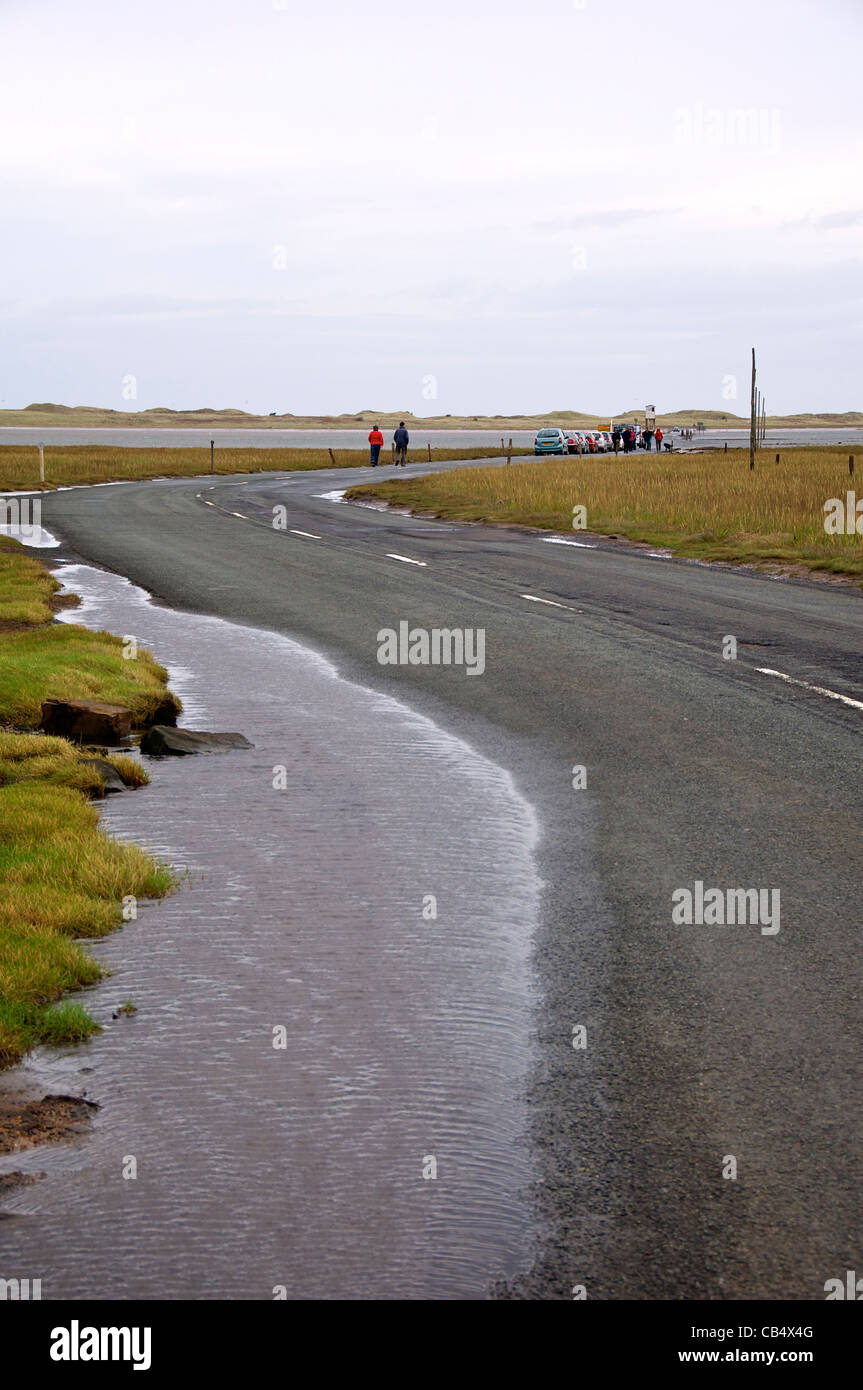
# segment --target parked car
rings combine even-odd
[[[584,431],[575,431],[567,432],[567,445],[569,453],[581,454],[587,451],[587,446],[586,437]]]
[[[534,442],[534,455],[557,454],[565,455],[569,452],[566,434],[562,429],[539,429]]]

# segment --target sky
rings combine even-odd
[[[420,415],[533,413],[567,408],[609,414],[644,405],[748,412],[749,349],[758,348],[759,380],[771,412],[863,409],[859,348],[863,306],[863,108],[859,102],[862,0],[728,0],[704,7],[689,0],[369,0],[134,0],[0,0],[0,43],[6,59],[0,93],[0,409],[47,401],[121,409],[223,407],[308,414],[405,409]]]

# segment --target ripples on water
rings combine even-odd
[[[86,599],[69,619],[136,637],[168,666],[190,727],[240,730],[255,750],[151,763],[151,787],[107,801],[103,817],[111,833],[143,844],[188,872],[180,890],[92,948],[115,974],[84,997],[106,1031],[83,1048],[36,1056],[30,1068],[50,1089],[87,1093],[102,1104],[91,1134],[72,1145],[3,1159],[3,1169],[47,1170],[47,1178],[7,1199],[0,1235],[4,1264],[43,1278],[43,1297],[270,1297],[278,1284],[292,1297],[481,1297],[490,1279],[527,1263],[531,1169],[523,1135],[532,1005],[529,952],[539,888],[534,865],[535,818],[506,773],[402,704],[339,678],[330,663],[285,637],[157,606],[127,580],[84,566],[66,566],[64,581]],[[112,1022],[112,1008],[132,996],[138,1014]],[[437,896],[437,920],[422,919],[426,894]],[[137,1158],[138,1179],[121,1177],[126,1156]],[[438,1161],[436,1181],[421,1176],[426,1155]],[[286,767],[287,789],[273,790],[273,769]],[[273,1049],[273,1029],[286,1029],[287,1049]]]

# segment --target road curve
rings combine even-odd
[[[533,1139],[539,1166],[536,1264],[508,1295],[565,1299],[581,1283],[591,1298],[822,1299],[825,1280],[860,1266],[857,1166],[861,1134],[859,883],[862,626],[861,595],[850,587],[787,581],[657,557],[579,533],[567,546],[518,529],[447,525],[338,503],[321,495],[376,475],[354,470],[170,481],[63,491],[43,497],[43,520],[73,555],[121,572],[168,603],[293,635],[334,658],[345,675],[400,697],[508,768],[541,817],[540,868],[546,887],[534,963],[544,1002],[536,1024],[540,1061],[532,1086]],[[380,665],[378,631],[412,627],[485,629],[485,670],[475,678],[456,666]],[[675,925],[672,894],[699,881],[708,887],[780,890],[782,927],[773,935],[754,925]],[[586,768],[586,787],[573,787],[575,766]],[[729,635],[737,640],[737,660],[724,659]],[[586,1047],[572,1046],[577,1026],[586,1028]]]

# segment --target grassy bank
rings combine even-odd
[[[847,447],[782,450],[777,464],[774,452],[760,452],[754,473],[748,469],[748,450],[729,450],[728,454],[597,456],[545,459],[509,467],[477,468],[370,484],[349,489],[347,497],[373,496],[445,519],[517,524],[571,532],[574,506],[586,506],[588,531],[623,536],[695,558],[783,566],[799,566],[863,580],[863,536],[826,535],[824,504],[830,498],[843,498],[855,481],[848,475]]]
[[[64,993],[98,980],[102,970],[75,939],[102,935],[122,922],[122,899],[130,894],[141,899],[163,896],[171,888],[171,872],[137,847],[112,840],[103,830],[90,797],[100,795],[103,783],[80,750],[65,740],[25,731],[38,723],[43,698],[94,698],[129,705],[141,723],[165,696],[166,672],[145,652],[133,661],[123,660],[121,638],[52,622],[58,585],[45,569],[15,542],[0,537],[0,1066],[17,1060],[36,1043],[71,1043],[97,1031],[97,1025],[77,1002],[56,1003]],[[123,755],[108,759],[129,786],[141,786],[148,778],[136,758]]]
[[[45,484],[40,484],[38,451],[34,446],[0,445],[0,492],[127,480],[136,481],[167,477],[196,477],[210,471],[210,447],[150,448],[91,446],[49,446],[45,447]],[[332,459],[327,449],[279,448],[224,448],[215,450],[215,473],[219,475],[245,473],[361,467],[369,464],[368,448],[334,450]],[[432,448],[431,461],[495,457],[499,450],[474,447],[462,449]],[[410,453],[413,462],[428,461],[428,449],[418,447]],[[387,445],[384,451],[384,462],[389,460]]]

